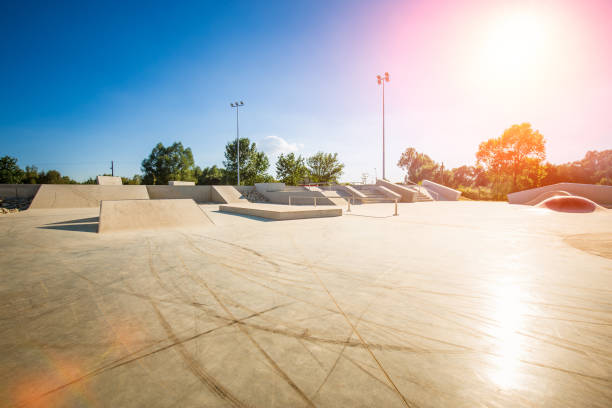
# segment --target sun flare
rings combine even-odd
[[[543,63],[550,48],[550,28],[545,18],[531,13],[518,13],[508,14],[492,20],[491,24],[486,31],[482,57],[487,76],[493,79],[520,79],[541,72]]]

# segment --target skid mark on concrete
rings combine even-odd
[[[250,341],[260,353],[264,356],[266,360],[285,381],[302,399],[308,406],[315,407],[313,403],[299,387],[280,367],[253,337],[245,327],[240,324],[238,326],[242,332]],[[217,293],[211,289],[207,282],[192,272],[185,264],[182,258],[178,256],[186,271],[193,275],[193,276],[215,299],[225,312],[231,319],[236,320],[233,314],[221,300]]]
[[[151,304],[158,318],[160,323],[167,334],[174,344],[176,349],[186,363],[190,371],[211,391],[219,397],[230,402],[232,406],[239,407],[244,407],[249,406],[242,402],[223,386],[211,375],[195,360],[176,336],[171,327],[159,310],[155,303],[151,302]]]

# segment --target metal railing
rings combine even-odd
[[[312,199],[315,207],[317,206],[317,199],[321,199],[340,198],[345,198],[338,195],[339,196],[311,196],[313,197],[307,196],[288,196],[288,205],[292,206],[292,198],[297,198],[301,199],[305,201],[310,201],[308,200]],[[295,204],[295,199],[294,201],[294,205],[309,205],[307,204]]]

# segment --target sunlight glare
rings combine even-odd
[[[521,328],[525,306],[521,299],[521,287],[516,284],[509,283],[501,286],[499,291],[496,295],[494,309],[494,318],[497,325],[493,333],[497,340],[497,344],[494,351],[496,355],[495,362],[496,368],[492,373],[491,378],[496,385],[504,389],[516,387],[518,384],[518,373],[522,344],[522,337],[517,331]]]
[[[532,76],[542,69],[541,65],[548,50],[549,28],[545,19],[534,14],[517,12],[493,20],[491,25],[486,31],[485,35],[486,39],[483,49],[483,68],[487,77],[496,80],[521,79],[527,76]]]

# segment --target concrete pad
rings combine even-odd
[[[98,185],[122,185],[122,181],[121,177],[113,176],[97,176],[97,180],[96,181]]]
[[[342,216],[342,208],[334,206],[294,206],[275,204],[247,203],[243,204],[219,205],[220,211],[230,213],[240,214],[276,220],[288,220],[312,218],[331,217]]]
[[[211,226],[212,222],[192,199],[169,199],[167,200],[136,200],[102,201],[100,209],[100,215],[98,233],[106,233],[147,229],[174,228],[205,228]]]
[[[77,226],[95,222],[99,208],[33,210],[0,219],[0,407],[54,406],[67,407],[321,407],[609,407],[612,400],[612,262],[611,255],[612,217],[609,212],[572,214],[504,203],[458,202],[400,203],[399,216],[392,216],[393,204],[356,205],[343,217],[267,222],[220,212],[217,205],[201,205],[219,223],[213,228],[197,230],[152,230],[121,234],[98,234]]]
[[[73,185],[45,184],[40,186],[30,206],[30,209],[63,208],[74,208],[99,207],[102,200],[109,200],[149,199],[146,187],[141,185],[127,185],[123,186],[103,185]]]

